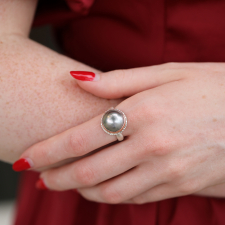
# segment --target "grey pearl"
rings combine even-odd
[[[109,111],[103,116],[102,123],[103,125],[108,131],[115,132],[119,131],[123,126],[124,122],[123,114],[115,110],[111,110]]]

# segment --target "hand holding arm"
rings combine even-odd
[[[224,127],[225,123],[224,107],[225,95],[223,86],[225,82],[225,65],[221,63],[188,63],[184,64],[166,64],[157,66],[110,72],[100,76],[100,81],[92,82],[77,81],[79,85],[84,89],[100,97],[113,98],[131,96],[116,107],[121,110],[127,115],[128,125],[123,134],[127,137],[122,143],[117,143],[81,160],[59,168],[43,172],[41,176],[48,188],[56,190],[65,190],[75,188],[87,199],[99,202],[116,203],[143,203],[196,193],[204,189],[224,183],[225,179],[224,168],[225,153],[224,149],[225,137]],[[47,165],[49,161],[54,162],[71,157],[81,156],[91,152],[96,149],[114,141],[115,137],[108,135],[101,130],[100,123],[101,115],[93,119],[28,149],[21,157],[31,159],[34,165],[33,169]]]

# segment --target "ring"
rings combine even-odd
[[[118,141],[122,141],[124,138],[122,133],[125,129],[127,125],[127,118],[123,112],[121,110],[115,109],[113,107],[111,108],[105,112],[101,119],[101,126],[102,128],[107,134],[112,135],[116,135],[118,140]]]

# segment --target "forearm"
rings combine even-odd
[[[0,159],[9,162],[14,162],[26,148],[39,141],[43,140],[67,129],[83,122],[99,114],[112,105],[116,105],[118,101],[106,100],[98,98],[80,89],[75,80],[70,77],[69,70],[94,70],[94,69],[59,54],[24,37],[17,35],[3,35],[0,39],[0,105],[1,109],[0,114],[0,122],[1,126],[0,133]]]

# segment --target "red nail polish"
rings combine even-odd
[[[42,190],[48,190],[48,189],[44,183],[43,179],[39,179],[36,183],[36,185],[35,185],[37,189]]]
[[[13,164],[13,170],[17,172],[23,171],[28,169],[31,168],[31,165],[27,159],[23,158],[21,159],[20,159]]]
[[[96,73],[84,71],[71,71],[70,73],[72,77],[73,77],[78,80],[85,81],[92,81],[94,80],[96,75],[94,74]]]
[[[75,192],[76,193],[80,193],[76,190],[78,189],[75,189],[71,190]]]

